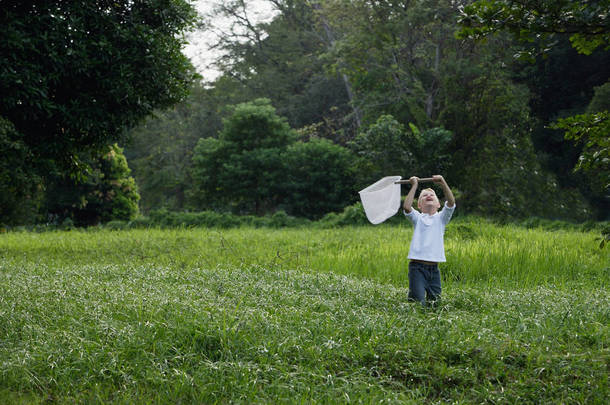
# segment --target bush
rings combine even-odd
[[[365,213],[361,202],[358,202],[345,208],[341,213],[330,213],[323,217],[318,223],[320,226],[325,227],[346,226],[351,225],[370,225]],[[397,216],[394,216],[386,221],[386,223],[390,223]]]
[[[128,222],[128,228],[132,229],[133,228],[147,228],[152,226],[152,223],[150,217],[143,216],[139,216]]]
[[[307,142],[297,142],[287,148],[284,157],[286,178],[285,194],[282,199],[282,204],[291,215],[313,219],[319,219],[326,213],[340,210],[355,199],[355,193],[354,178],[351,167],[354,156],[349,150],[324,139],[314,139]]]
[[[192,172],[193,188],[189,195],[190,202],[197,208],[210,209],[229,209],[234,212],[264,214],[273,212],[279,202],[277,196],[281,195],[285,168],[281,155],[292,142],[296,139],[296,135],[284,118],[278,115],[268,99],[258,99],[251,102],[238,104],[230,117],[223,121],[224,126],[218,138],[201,138],[194,150]]]
[[[305,225],[309,223],[307,219],[290,216],[283,211],[279,211],[271,215],[260,217],[250,215],[242,216],[229,213],[221,213],[212,211],[192,212],[171,212],[165,209],[152,211],[148,219],[141,217],[137,221],[133,221],[132,227],[143,226],[156,226],[164,228],[179,227],[204,227],[231,228],[243,226],[281,228],[282,227],[291,227]]]
[[[67,231],[72,230],[76,228],[74,222],[70,217],[64,219],[59,227],[59,229],[65,230]]]
[[[128,227],[128,222],[124,221],[117,220],[111,221],[110,221],[104,225],[106,229],[115,230],[120,230],[127,229]]]
[[[530,229],[537,228],[553,231],[560,230],[590,232],[603,232],[604,229],[608,227],[609,221],[598,222],[590,220],[582,223],[577,223],[559,220],[553,220],[537,217],[531,217],[516,223],[516,224]]]
[[[135,181],[130,175],[130,170],[122,149],[117,144],[109,146],[100,156],[85,159],[91,170],[84,179],[74,179],[57,172],[51,173],[47,182],[46,196],[48,213],[51,217],[56,218],[55,222],[60,222],[67,218],[71,219],[76,226],[89,226],[116,220],[128,221],[137,215],[139,195]]]

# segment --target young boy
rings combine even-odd
[[[450,220],[455,209],[455,199],[448,185],[441,175],[434,175],[433,181],[440,184],[447,200],[443,208],[439,213],[440,204],[435,192],[429,188],[421,191],[418,201],[418,207],[421,212],[411,209],[418,183],[418,177],[410,177],[411,188],[404,201],[404,214],[414,223],[414,231],[408,257],[409,261],[409,291],[408,296],[409,300],[417,301],[424,304],[428,301],[433,302],[440,298],[441,290],[441,281],[438,263],[446,261],[444,251],[444,242],[443,238],[446,225]]]

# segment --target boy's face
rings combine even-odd
[[[418,201],[418,207],[421,211],[426,212],[436,212],[440,207],[440,203],[434,191],[429,189],[421,191]]]

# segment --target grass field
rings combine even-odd
[[[334,229],[195,229],[25,233],[0,234],[0,403],[500,403],[606,404],[609,400],[610,347],[610,275],[608,249],[599,249],[595,233],[532,230],[483,222],[456,220],[450,224],[446,237],[447,262],[443,267],[443,302],[435,309],[407,303],[406,257],[412,230],[409,226],[349,227]]]

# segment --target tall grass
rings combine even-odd
[[[402,287],[407,283],[407,258],[412,229],[404,226],[374,227],[370,226],[329,229],[299,228],[277,229],[238,228],[225,230],[200,228],[190,229],[159,229],[116,231],[82,231],[37,233],[10,233],[2,236],[0,247],[4,260],[27,263],[37,262],[50,263],[59,266],[92,264],[135,264],[206,268],[259,265],[268,268],[296,269],[305,271],[328,272],[365,278]],[[446,283],[461,285],[524,287],[550,283],[559,287],[569,282],[578,280],[607,285],[609,249],[599,249],[596,232],[547,231],[509,226],[501,226],[483,223],[457,223],[449,226],[445,240],[447,263],[441,265]]]
[[[594,233],[552,232],[458,222],[450,225],[446,239],[448,262],[443,266],[444,290],[441,306],[430,310],[407,302],[406,257],[412,229],[400,226],[360,227],[333,229],[203,229],[30,233],[11,233],[0,236],[0,403],[523,403],[608,403],[610,299],[607,250],[598,249]]]

